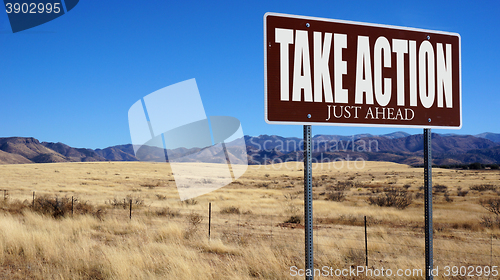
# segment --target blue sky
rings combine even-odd
[[[82,1],[69,13],[48,23],[15,34],[11,32],[6,12],[0,10],[0,91],[2,105],[0,111],[0,137],[19,136],[32,136],[42,141],[61,142],[76,147],[99,148],[131,142],[127,116],[130,106],[144,96],[166,86],[195,77],[208,116],[224,115],[236,117],[242,122],[243,132],[249,135],[271,134],[302,137],[302,126],[268,125],[264,120],[263,17],[266,12],[274,12],[456,32],[462,36],[462,72],[463,126],[461,130],[432,130],[441,133],[477,134],[483,132],[500,132],[499,117],[500,99],[500,1],[238,1],[123,1]],[[348,135],[362,133],[383,134],[401,130],[412,134],[421,133],[421,129],[330,127],[313,126],[313,134],[333,134]]]

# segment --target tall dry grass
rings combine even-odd
[[[3,279],[126,279],[249,279],[251,275],[267,278],[280,279],[284,277],[286,254],[279,254],[264,246],[243,247],[223,243],[219,240],[209,241],[197,235],[185,238],[185,229],[177,223],[152,226],[138,220],[125,222],[110,218],[104,222],[90,216],[80,216],[73,218],[55,219],[26,211],[21,218],[4,213],[0,218],[0,260],[4,268]]]
[[[283,166],[269,166],[251,167],[242,178],[228,186],[185,203],[179,202],[172,176],[164,165],[149,163],[67,163],[0,166],[0,189],[8,189],[8,199],[0,201],[0,279],[297,279],[289,275],[291,266],[304,267],[303,230],[300,225],[283,223],[292,217],[302,215],[303,191],[301,164],[289,170]],[[420,268],[423,262],[423,199],[418,197],[423,180],[423,170],[393,163],[367,163],[362,170],[338,168],[321,164],[315,165],[314,178],[315,267],[346,268],[364,263],[364,244],[363,217],[367,215],[369,223],[369,248],[370,268]],[[500,229],[481,225],[481,216],[491,215],[478,201],[499,196],[495,187],[472,187],[480,184],[497,186],[500,179],[498,171],[475,171],[434,169],[434,182],[446,186],[446,194],[454,200],[448,203],[443,192],[436,192],[434,205],[436,265],[492,264],[490,254],[500,256],[500,245],[490,248],[492,240],[500,237]],[[76,212],[74,216],[67,214],[57,215],[31,208],[32,191],[36,191],[37,199],[45,197],[52,202],[73,196],[86,203],[86,211]],[[413,199],[406,209],[370,205],[369,198],[384,194],[384,188],[406,189]],[[207,205],[212,202],[212,239],[207,238]],[[339,202],[327,198],[330,191],[342,191],[345,197]],[[129,221],[126,203],[130,199],[134,200],[133,218]],[[349,188],[339,188],[349,182]],[[468,191],[464,197],[459,194]]]

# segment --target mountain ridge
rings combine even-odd
[[[411,135],[404,132],[395,132],[383,135],[361,134],[348,136],[319,134],[312,137],[313,155],[316,161],[325,161],[339,159],[358,159],[380,161],[388,161],[413,165],[419,165],[423,163],[423,134],[417,134]],[[138,157],[134,153],[132,144],[115,145],[102,149],[75,148],[60,142],[41,142],[33,137],[2,137],[0,141],[0,164],[48,163],[55,162],[127,161],[139,161]],[[432,147],[433,163],[438,165],[469,164],[475,162],[486,164],[500,163],[500,134],[486,132],[476,135],[432,134]],[[303,160],[302,145],[302,139],[295,137],[284,137],[276,135],[269,135],[249,136],[244,136],[249,164],[265,164],[279,161],[294,160],[299,161]],[[178,148],[168,153],[185,157],[187,161],[204,161],[211,162],[214,156],[198,148],[190,149]],[[154,147],[145,147],[144,152],[147,156],[138,156],[147,161],[164,161],[166,152],[162,149]]]

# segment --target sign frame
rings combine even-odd
[[[462,113],[462,84],[461,37],[458,33],[417,28],[396,26],[361,22],[342,20],[323,18],[295,15],[281,13],[267,12],[264,16],[264,103],[264,109],[265,121],[269,124],[292,125],[310,125],[333,126],[369,127],[387,127],[410,128],[424,128],[447,129],[461,129],[463,124]],[[328,122],[306,121],[281,121],[269,120],[268,87],[269,83],[268,72],[268,57],[267,20],[268,16],[282,17],[287,18],[318,21],[352,25],[390,29],[401,31],[409,31],[424,32],[432,34],[437,34],[454,36],[458,36],[458,80],[458,101],[459,119],[460,123],[458,126],[444,125],[433,125],[431,121],[427,124],[408,124],[366,123],[360,122],[348,123]],[[353,97],[353,92],[348,95]],[[394,68],[396,63],[393,62]],[[404,80],[408,80],[406,76]],[[397,94],[393,91],[393,95]],[[330,103],[334,105],[337,103]],[[452,67],[457,67],[453,65]]]

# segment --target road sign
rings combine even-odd
[[[455,33],[327,19],[271,13],[264,15],[265,97],[265,120],[272,124],[371,126],[385,126],[458,129],[462,126],[461,103],[461,58],[460,35]]]

